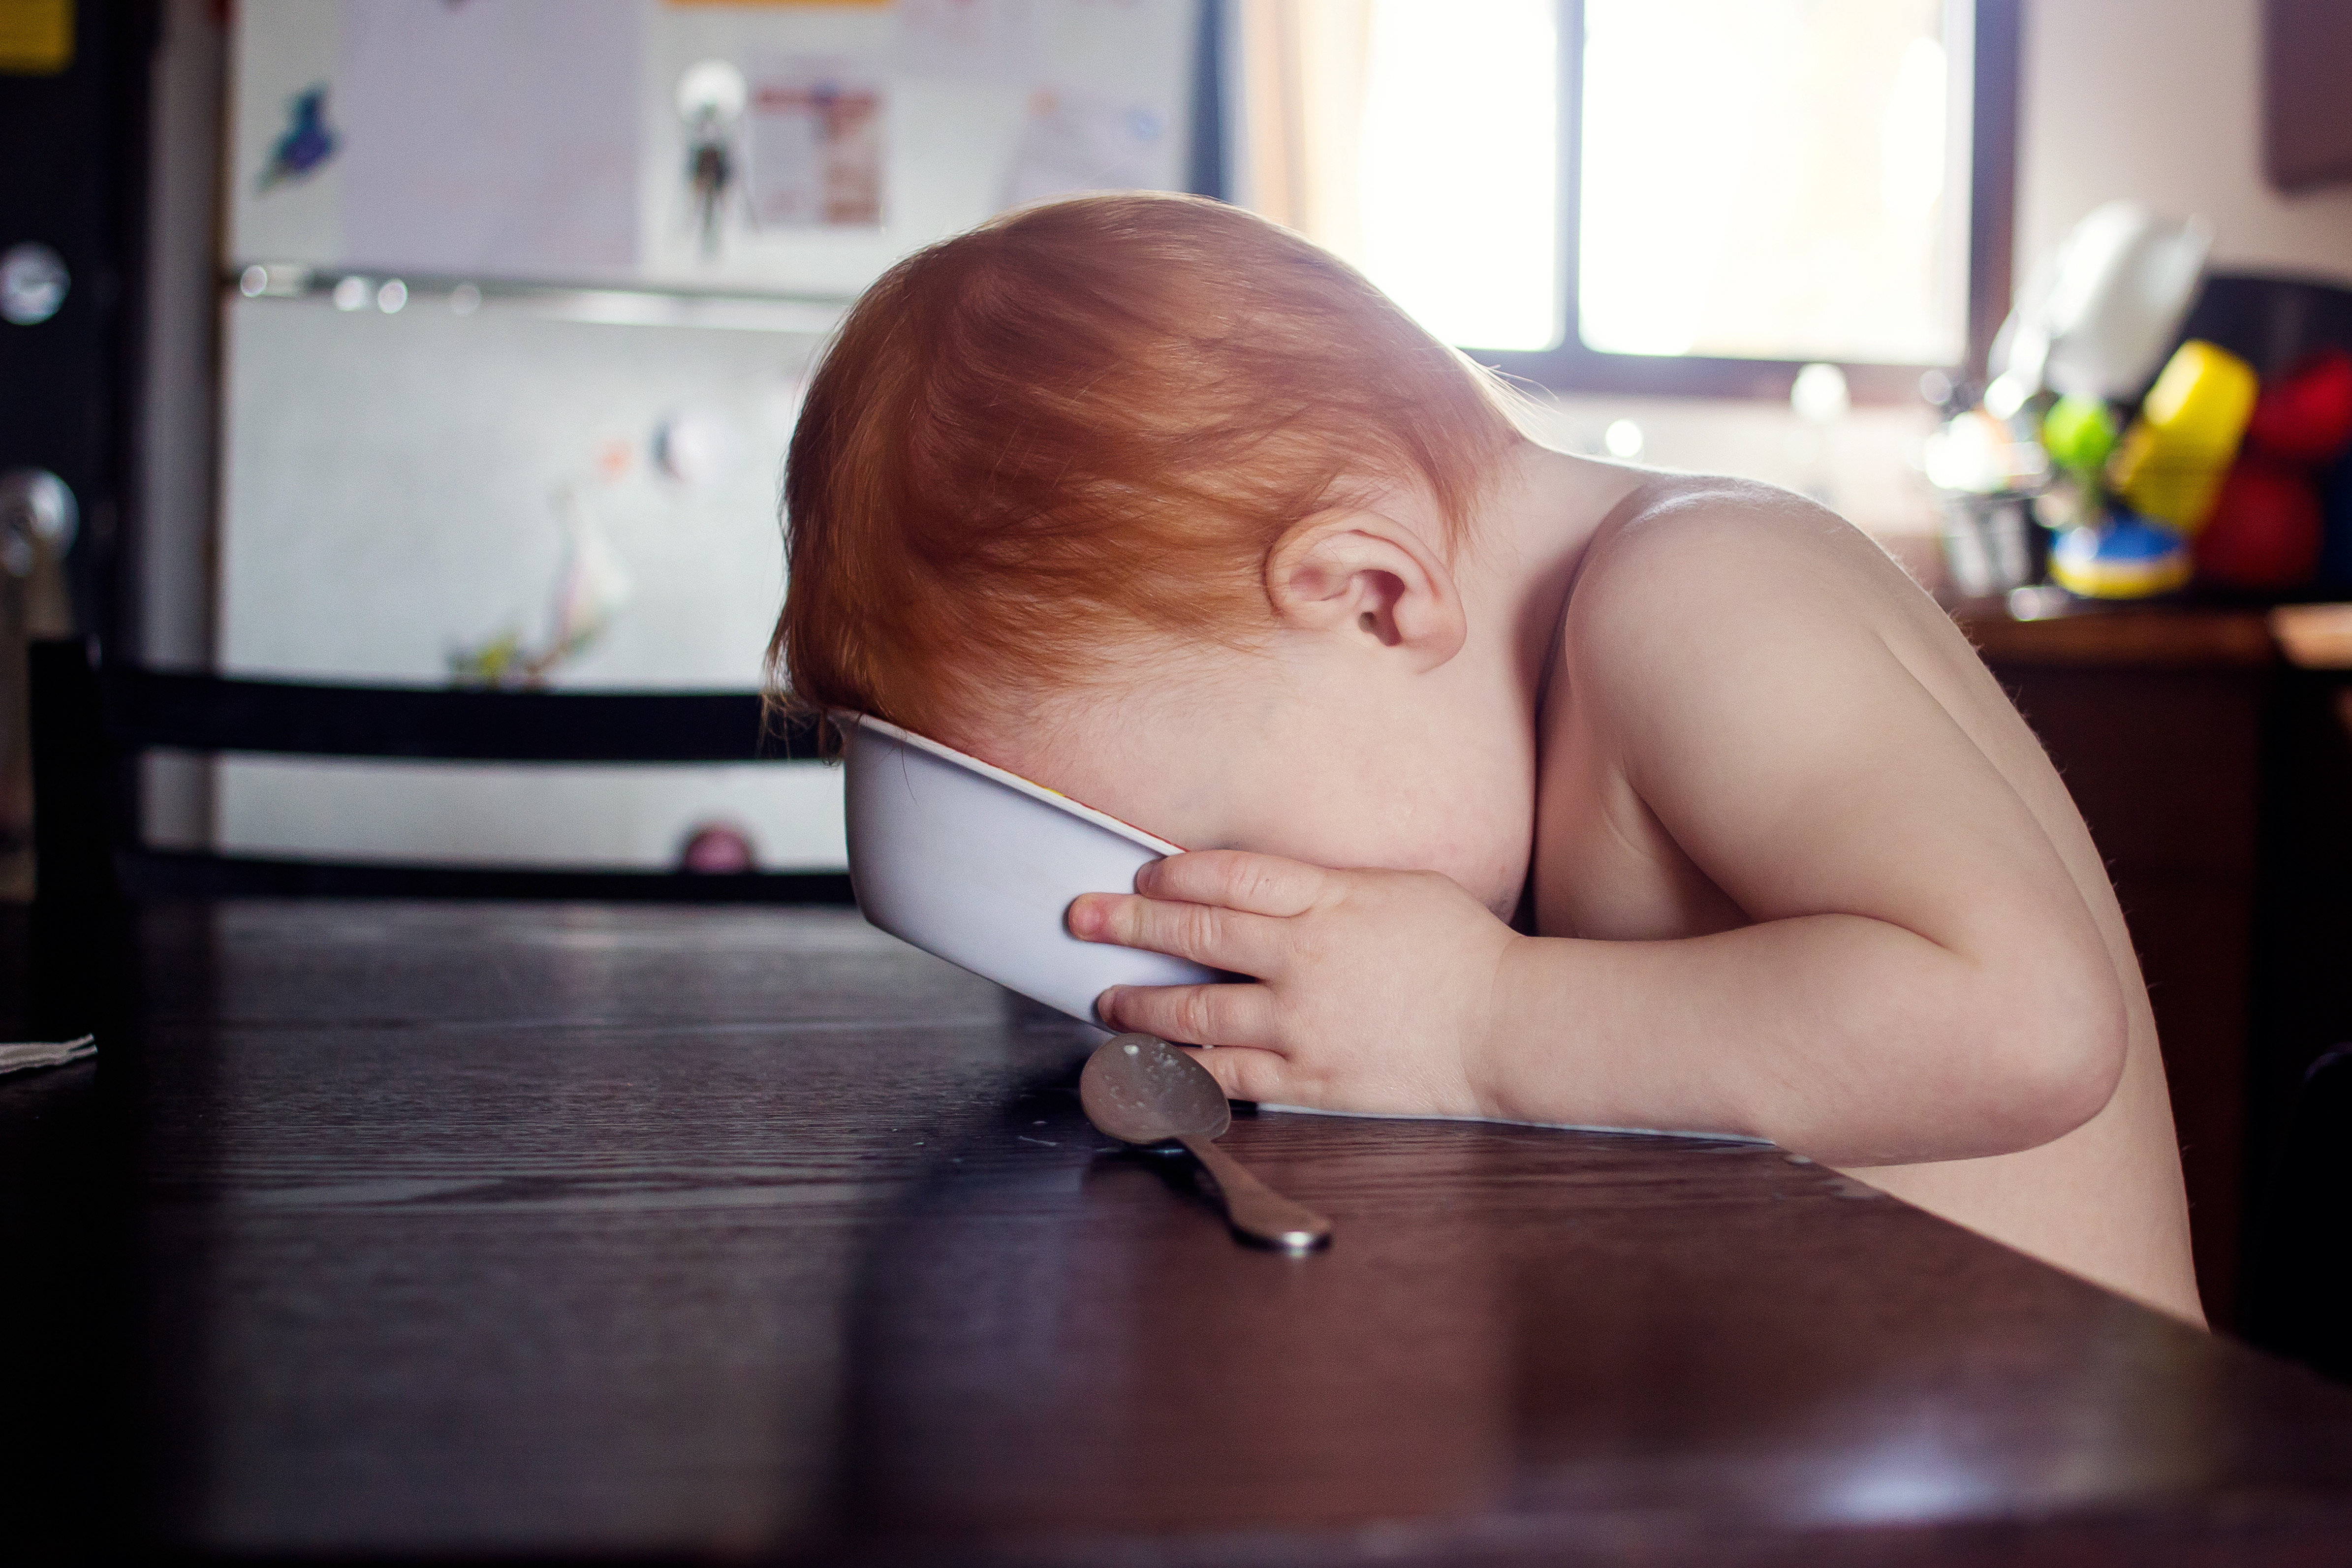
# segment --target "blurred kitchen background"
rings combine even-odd
[[[2339,278],[2352,263],[2352,197],[2281,193],[2265,176],[2262,5],[1937,0],[903,0],[889,4],[714,4],[695,0],[170,0],[159,5],[8,4],[6,27],[72,32],[61,69],[21,59],[7,90],[75,100],[80,131],[20,114],[6,208],[9,505],[8,637],[72,626],[144,663],[332,680],[716,689],[753,686],[782,584],[774,497],[802,375],[842,305],[896,257],[1020,200],[1127,185],[1205,192],[1255,205],[1352,258],[1436,331],[1545,390],[1550,436],[1570,447],[1766,479],[1821,495],[1940,584],[1946,514],[1922,468],[1938,404],[1966,405],[2012,288],[2087,213],[2120,196],[2210,227],[2212,267]],[[837,781],[822,767],[606,771],[163,757],[147,763],[146,829],[159,843],[397,859],[667,865],[700,827],[726,828],[772,869],[842,865]],[[28,816],[20,654],[5,656],[0,841],[21,849]]]
[[[0,0],[0,891],[31,892],[26,639],[80,635],[105,661],[304,682],[750,691],[782,593],[777,483],[804,374],[847,301],[897,257],[1023,201],[1091,188],[1191,190],[1251,205],[1346,255],[1433,330],[1528,385],[1548,437],[1566,448],[1761,479],[1813,493],[1874,534],[1958,615],[2051,745],[2113,864],[2153,982],[2189,1161],[2208,1305],[2228,1322],[2263,1149],[2309,1063],[2341,1029],[2352,862],[2337,789],[2352,712],[2326,671],[2351,663],[2352,440],[2352,8],[2315,0]],[[162,754],[142,759],[136,829],[150,847],[361,863],[836,871],[844,865],[839,775],[817,760],[650,769]]]

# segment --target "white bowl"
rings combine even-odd
[[[1202,966],[1168,955],[1077,941],[1064,923],[1070,902],[1085,892],[1131,892],[1137,870],[1181,847],[939,742],[870,716],[836,713],[846,740],[846,827],[850,872],[860,910],[872,925],[1083,1022],[1098,1026],[1095,1000],[1112,985],[1181,985],[1226,978]]]

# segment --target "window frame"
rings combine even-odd
[[[1654,357],[1592,350],[1582,342],[1578,321],[1581,166],[1580,145],[1584,0],[1560,0],[1560,193],[1559,223],[1562,342],[1552,349],[1535,351],[1470,350],[1480,363],[1555,392],[1787,400],[1802,362],[1688,355]],[[1974,0],[1967,355],[1962,365],[1841,363],[1854,402],[1875,404],[1916,402],[1923,376],[1932,369],[1958,379],[1980,378],[1991,342],[2010,310],[2014,226],[2020,0]]]

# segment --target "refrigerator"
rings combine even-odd
[[[1078,189],[1220,189],[1214,10],[1197,0],[896,0],[896,4],[713,4],[704,0],[243,0],[236,13],[226,163],[217,595],[218,664],[229,675],[349,682],[655,689],[754,689],[783,589],[779,478],[804,376],[849,301],[896,258],[1022,202]],[[839,771],[820,761],[676,768],[485,766],[236,757],[214,764],[215,839],[223,851],[430,863],[665,868],[706,827],[740,834],[764,870],[833,870],[845,865]]]

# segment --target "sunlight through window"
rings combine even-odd
[[[1958,363],[1967,347],[1973,0],[1247,0],[1240,14],[1248,131],[1244,200],[1349,259],[1439,337],[1471,350],[1549,351],[1572,331],[1583,349],[1624,355],[1896,365]],[[1580,68],[1571,123],[1564,123],[1563,55]],[[1562,214],[1564,158],[1576,159],[1577,212]],[[1581,17],[1580,49],[1562,50],[1562,16]]]
[[[1964,0],[1585,0],[1578,318],[1586,346],[1620,353],[1939,364],[1961,358],[1966,332],[1969,96],[1949,90],[1956,50],[1965,62],[1969,19]]]
[[[1522,350],[1549,348],[1560,340],[1557,0],[1482,0],[1467,5],[1437,0],[1373,0],[1369,31],[1360,181],[1360,265],[1367,275],[1437,336],[1465,347]]]

